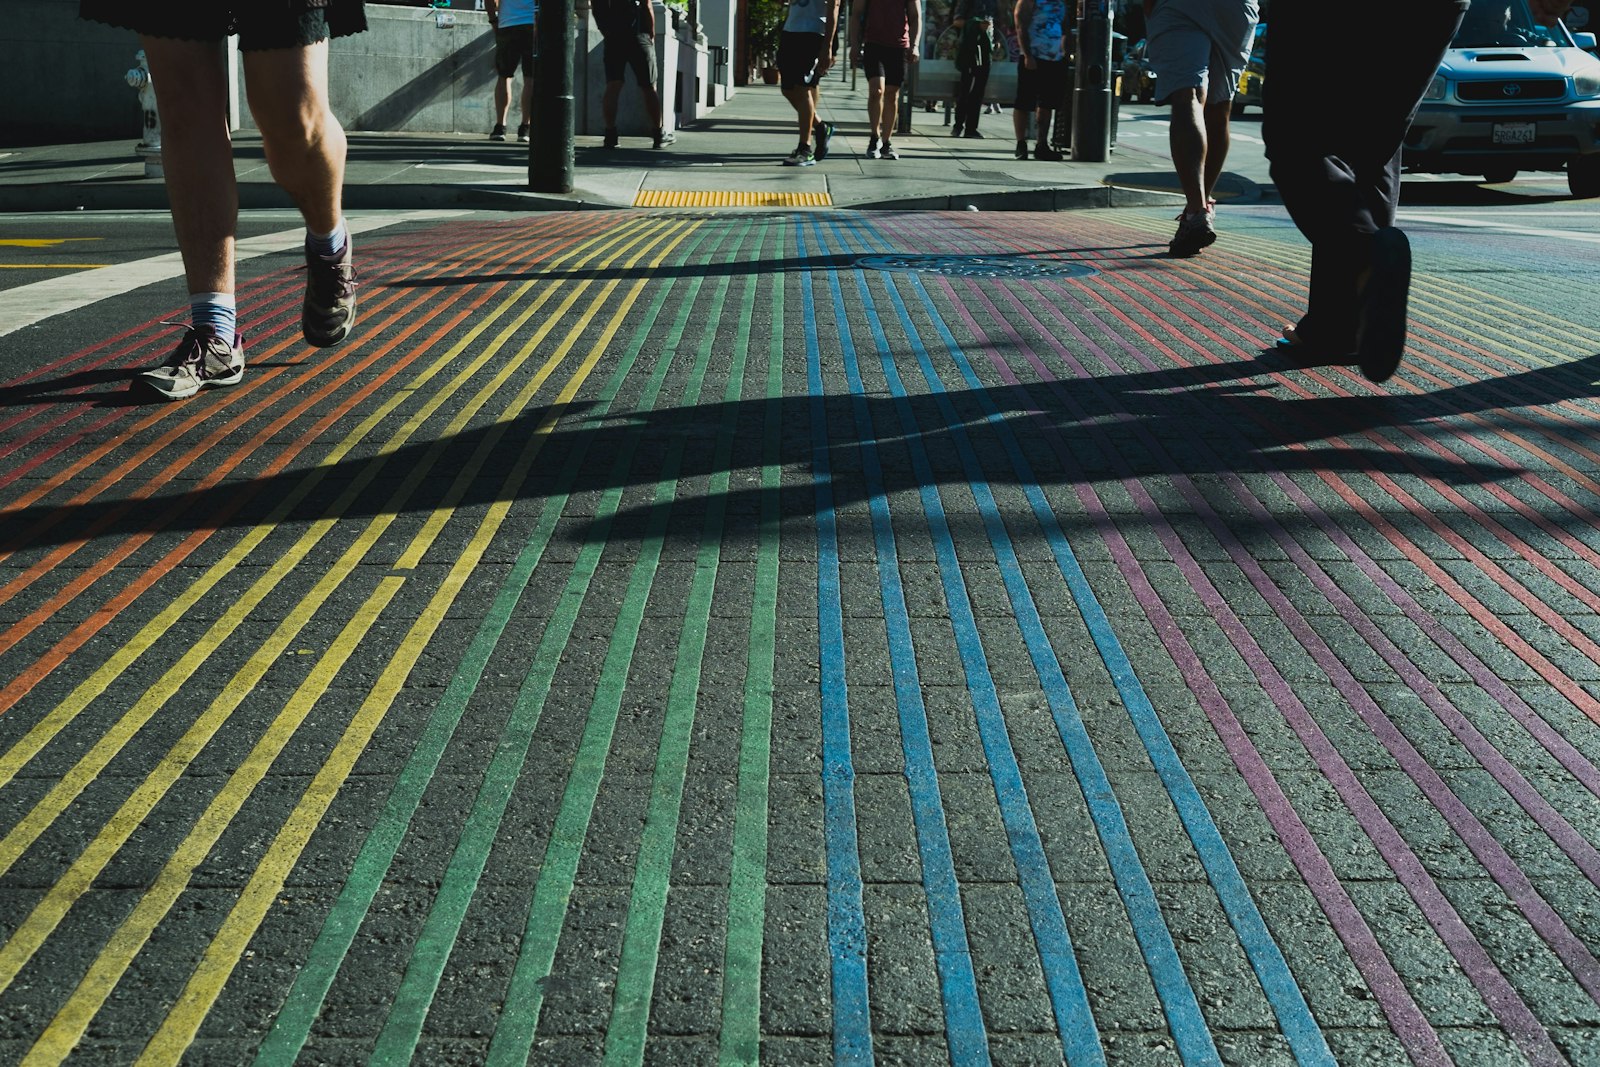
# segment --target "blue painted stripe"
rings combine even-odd
[[[911,446],[911,457],[951,619],[988,766],[1036,942],[1065,1055],[1069,1064],[1105,1064],[1105,1055],[1053,879],[989,667],[934,473],[921,440],[921,433],[864,272],[857,269],[855,276],[904,438]],[[965,437],[955,436],[980,503],[980,513],[1005,571],[1001,548],[1010,551],[1009,538]],[[920,334],[893,286],[888,292],[920,366],[929,369]],[[1013,552],[1006,580],[1020,579]],[[1023,633],[1033,651],[1033,637],[1043,638],[1042,624],[1034,634]]]
[[[934,762],[909,619],[899,570],[897,550],[872,423],[851,332],[847,328],[838,334],[865,475],[899,722],[936,965],[940,980],[949,1053],[954,1064],[989,1064],[988,1036],[979,1003],[961,899]],[[848,321],[838,270],[827,271],[836,322]]]
[[[1003,413],[987,398],[987,386],[977,375],[919,279],[910,279],[942,342],[998,433],[1056,561],[1147,752],[1176,809],[1299,1063],[1333,1065],[1336,1061],[1280,949],[1266,925],[1227,846],[1156,713],[1013,434]],[[1118,828],[1118,850],[1123,855],[1138,903],[1122,890],[1184,1059],[1215,1059],[1216,1052],[1128,833],[1123,819],[1042,628],[1007,538],[1000,567],[1020,622],[1028,610],[1025,636],[1052,704],[1060,731],[1067,746],[1086,746],[1096,778],[1090,791],[1104,795],[1090,800],[1098,824],[1102,815]],[[952,433],[970,470],[981,470],[945,396],[943,384],[919,345],[917,358],[953,428]],[[986,520],[996,505],[984,484],[979,504]],[[1152,953],[1170,957],[1157,969]],[[910,322],[901,304],[902,320]]]
[[[827,907],[832,976],[834,1062],[842,1067],[873,1063],[873,1056],[866,965],[866,942],[862,881],[857,837],[847,689],[839,554],[832,488],[824,386],[821,380],[819,339],[815,324],[814,292],[810,273],[800,272],[811,416],[818,553],[818,617],[820,640],[824,822],[827,863]],[[807,255],[803,231],[798,235],[800,256]]]

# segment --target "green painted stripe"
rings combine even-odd
[[[659,562],[683,450],[681,437],[669,448],[651,503],[652,513],[621,604],[597,688],[544,858],[502,1015],[488,1051],[486,1067],[521,1067],[527,1062],[543,1003],[543,982],[550,974],[627,683],[627,676]],[[641,408],[654,406],[667,366],[681,345],[702,279],[694,277],[647,393],[639,399]],[[603,542],[620,499],[638,437],[632,435],[618,457],[613,483],[620,487],[607,491],[595,518],[596,535],[585,548],[586,552]],[[704,359],[696,365],[687,390],[696,398],[705,367]],[[594,551],[590,569],[599,562],[599,549]]]
[[[760,535],[745,684],[724,964],[719,1064],[723,1067],[748,1067],[759,1062],[762,954],[764,933],[769,805],[769,778],[779,555],[782,416],[776,401],[783,393],[783,358],[781,332],[784,287],[781,275],[772,286],[772,321],[766,394],[768,404],[763,446]],[[748,322],[742,336],[751,337]]]
[[[724,411],[707,491],[708,504],[665,711],[649,806],[631,893],[611,1016],[605,1041],[605,1063],[617,1067],[642,1064],[683,795],[705,647],[718,568],[736,428],[748,346],[736,345],[723,397]],[[706,330],[683,404],[697,404],[716,333]],[[750,337],[756,279],[748,275],[740,312],[740,338]],[[725,274],[717,286],[708,321],[721,323],[730,281]],[[728,254],[729,263],[735,260],[748,225]],[[677,465],[682,453],[682,443],[674,442],[672,464]]]
[[[581,554],[561,600],[544,633],[534,661],[525,680],[450,861],[442,885],[425,920],[403,978],[372,1053],[371,1063],[411,1063],[435,994],[498,833],[500,822],[519,778],[559,660],[559,652],[569,638],[605,544],[600,537]],[[676,327],[679,334],[699,279],[695,279]],[[665,368],[660,366],[652,380],[656,389],[665,377]],[[627,470],[622,457],[618,456],[618,472]]]
[[[483,673],[489,659],[549,541],[585,458],[581,449],[564,465],[557,493],[548,500],[530,541],[513,567],[396,782],[347,879],[254,1062],[257,1067],[288,1067],[295,1063],[334,980],[395,857],[407,829]],[[650,322],[659,314],[673,286],[669,280],[646,311],[646,324],[597,399],[595,410],[601,413],[611,404],[643,346]],[[529,456],[507,477],[507,489],[519,489],[532,468]]]

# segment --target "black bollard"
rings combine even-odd
[[[534,192],[567,193],[574,189],[574,157],[575,111],[573,53],[575,38],[575,0],[539,0],[536,15],[537,43],[534,64],[534,98],[538,107],[529,143],[529,189]]]
[[[1112,85],[1112,17],[1110,0],[1081,0],[1074,82],[1072,128],[1072,160],[1087,162],[1105,162],[1110,155],[1113,96]]]

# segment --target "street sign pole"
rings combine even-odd
[[[1112,25],[1111,0],[1083,0],[1077,40],[1078,47],[1073,98],[1072,157],[1074,161],[1105,162],[1110,154],[1112,99]]]
[[[568,193],[574,189],[574,159],[575,111],[573,53],[575,38],[575,0],[539,0],[536,11],[537,47],[534,70],[534,95],[536,114],[529,143],[529,190],[544,193]]]

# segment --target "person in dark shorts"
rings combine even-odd
[[[788,12],[779,41],[778,64],[782,92],[796,112],[800,138],[797,147],[782,163],[787,166],[810,166],[826,157],[835,126],[820,120],[820,82],[832,65],[839,12],[839,0],[790,0]]]
[[[234,242],[237,227],[238,197],[228,119],[228,72],[224,39],[237,32],[249,101],[272,176],[296,203],[306,223],[307,284],[302,313],[302,333],[308,344],[324,348],[345,341],[357,315],[352,245],[341,207],[346,147],[345,133],[328,106],[328,39],[362,31],[367,27],[361,0],[223,0],[202,4],[174,4],[151,0],[80,0],[80,17],[137,31],[151,72],[161,124],[165,179],[191,302],[191,326],[165,363],[137,375],[134,386],[171,401],[191,396],[205,388],[237,384],[244,372],[243,344],[236,325]]]
[[[1053,113],[1064,101],[1068,85],[1066,50],[1066,0],[1018,0],[1015,9],[1015,23],[1019,37],[1020,52],[1013,117],[1016,140],[1016,158],[1026,160],[1029,156],[1027,140],[1029,114],[1037,119],[1037,144],[1032,158],[1048,161],[1059,161],[1064,157],[1049,144]]]
[[[655,25],[651,0],[592,0],[591,9],[603,36],[603,60],[606,82],[602,105],[605,128],[603,147],[614,148],[618,146],[617,111],[626,72],[631,69],[641,92],[643,102],[653,130],[653,144],[656,149],[674,143],[675,136],[664,128],[661,100],[656,85],[658,79],[655,46]]]
[[[505,141],[510,107],[512,82],[519,68],[522,72],[523,86],[520,101],[520,123],[517,130],[517,141],[528,142],[531,134],[533,67],[537,43],[534,0],[486,0],[486,14],[494,30],[495,44],[493,60],[496,73],[495,96],[496,120],[489,137],[494,141]]]
[[[897,120],[899,91],[904,82],[907,65],[918,61],[918,50],[911,44],[921,39],[922,13],[921,0],[874,0],[859,7],[855,27],[855,61],[862,67],[868,82],[869,140],[867,158],[897,159],[898,155],[890,142]]]

